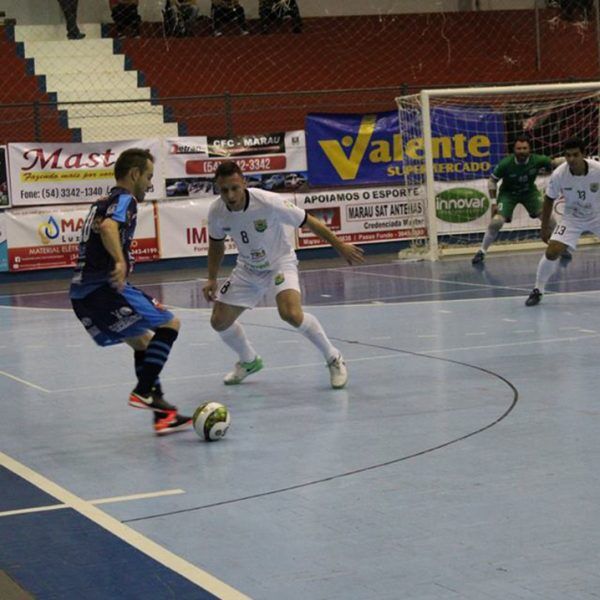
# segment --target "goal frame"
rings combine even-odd
[[[425,178],[423,183],[425,191],[428,251],[422,254],[421,258],[433,261],[440,259],[442,254],[438,240],[438,233],[435,196],[435,184],[432,135],[431,106],[431,99],[436,98],[454,96],[486,96],[528,93],[592,91],[597,90],[600,94],[600,81],[567,83],[511,85],[495,86],[445,88],[435,89],[423,89],[417,94],[413,94],[397,97],[398,110],[401,111],[400,104],[403,98],[419,96],[422,124],[424,157],[425,161]],[[516,243],[511,246],[511,250],[518,250],[520,244]],[[461,253],[470,252],[473,248],[465,249]],[[537,247],[543,247],[541,242],[535,243]],[[532,242],[527,242],[527,247],[532,248]]]

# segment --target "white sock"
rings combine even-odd
[[[550,261],[544,254],[540,260],[537,269],[536,279],[535,286],[540,292],[544,293],[546,284],[556,269],[558,264],[558,260]]]
[[[229,328],[223,331],[219,332],[219,334],[224,343],[238,354],[240,362],[252,362],[257,356],[255,349],[250,345],[243,328],[236,320]]]
[[[495,240],[497,236],[497,231],[491,232],[488,229],[484,235],[484,236],[480,250],[485,254],[490,246]]]
[[[326,334],[317,318],[308,313],[304,313],[303,321],[297,330],[315,345],[322,353],[328,363],[335,358],[341,355],[340,354],[339,350],[333,346]]]

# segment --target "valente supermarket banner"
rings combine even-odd
[[[310,186],[327,186],[377,184],[415,185],[421,182],[425,168],[423,139],[421,135],[420,113],[407,110],[403,112],[402,133],[400,133],[398,111],[373,114],[312,114],[306,118],[307,157]],[[435,180],[444,181],[477,179],[488,176],[495,164],[502,158],[505,145],[504,121],[501,114],[487,110],[476,110],[455,107],[451,108],[434,108],[431,113]]]
[[[164,186],[160,171],[161,159],[161,141],[156,138],[112,142],[76,143],[13,143],[8,145],[10,176],[11,201],[13,206],[21,206],[82,203],[91,202],[107,194],[114,185],[114,165],[118,156],[125,150],[134,147],[148,149],[155,158],[155,175],[153,180],[154,188],[146,194],[148,199],[164,198]]]

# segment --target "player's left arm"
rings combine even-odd
[[[322,222],[311,215],[307,214],[305,224],[313,233],[328,243],[350,264],[359,264],[364,262],[364,251],[360,248],[351,244],[348,244],[339,239],[337,235],[332,231]]]
[[[110,281],[112,286],[120,292],[124,287],[127,275],[127,264],[121,244],[119,223],[111,218],[105,218],[99,226],[99,232],[103,246],[114,261],[114,266],[110,274]]]

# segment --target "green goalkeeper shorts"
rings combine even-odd
[[[498,214],[502,215],[506,222],[510,222],[514,211],[518,203],[523,205],[531,218],[536,218],[540,215],[542,207],[542,198],[539,189],[535,191],[524,195],[514,195],[501,192],[498,196]]]

